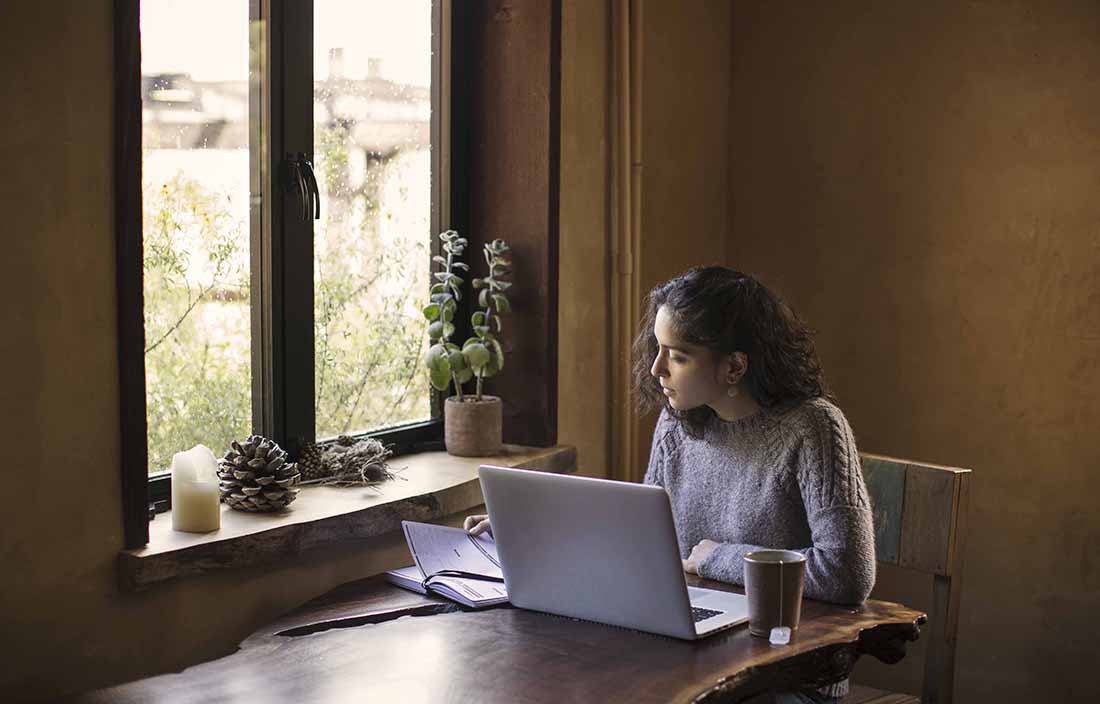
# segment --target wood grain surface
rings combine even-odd
[[[102,702],[443,702],[736,702],[763,691],[822,684],[844,678],[860,655],[870,654],[890,663],[903,657],[906,643],[916,639],[925,614],[890,602],[869,601],[857,608],[804,600],[801,626],[789,646],[775,647],[750,635],[744,625],[694,643],[504,606],[481,611],[465,611],[453,603],[397,589],[378,576],[336,588],[251,635],[235,654],[174,673],[84,694],[72,700],[86,704]],[[690,577],[690,584],[740,592],[736,587]]]
[[[428,452],[389,459],[389,464],[400,478],[374,487],[306,487],[298,500],[284,511],[262,514],[235,511],[223,506],[220,530],[210,533],[198,534],[173,531],[170,514],[164,514],[150,525],[150,544],[138,549],[123,551],[119,556],[120,582],[125,590],[140,590],[165,580],[208,573],[230,568],[286,559],[313,547],[360,540],[400,529],[401,520],[431,521],[476,507],[483,503],[477,474],[479,462],[562,473],[576,471],[576,450],[569,446],[538,448],[506,445],[498,455],[482,458],[460,458],[441,452]]]

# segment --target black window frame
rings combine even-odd
[[[449,112],[448,128],[431,139],[448,138],[449,161],[437,173],[447,180],[442,196],[449,199],[450,225],[468,237],[472,250],[500,236],[511,243],[517,278],[524,283],[513,291],[513,307],[524,312],[511,318],[501,339],[510,363],[486,384],[486,391],[504,399],[504,442],[532,446],[551,446],[557,443],[558,226],[561,124],[561,0],[531,0],[519,11],[494,4],[438,0],[448,6],[445,55],[448,92],[439,107]],[[115,184],[119,350],[120,432],[125,548],[139,548],[148,542],[149,479],[147,469],[141,268],[141,164],[139,0],[115,0]],[[384,436],[401,451],[441,448],[438,414],[432,423],[394,429]],[[457,336],[468,335],[469,311],[459,308]],[[277,9],[299,0],[252,0],[257,6]],[[435,232],[444,228],[433,220]]]
[[[312,0],[250,0],[250,42],[261,42],[259,70],[250,71],[250,144],[250,184],[252,197],[250,212],[253,432],[274,438],[295,455],[304,442],[315,440],[313,321],[313,225],[296,217],[301,205],[281,187],[286,156],[301,152],[313,161]],[[120,428],[125,549],[145,546],[154,503],[163,510],[171,498],[168,472],[148,473],[142,269],[140,0],[114,0],[114,48],[116,267],[119,348]],[[439,252],[434,234],[464,219],[451,204],[458,205],[451,187],[463,167],[450,145],[456,141],[453,99],[450,89],[453,58],[450,24],[451,0],[432,0],[432,115],[431,120],[432,254]],[[430,420],[355,435],[374,437],[392,445],[396,455],[444,448],[441,394],[432,391]]]

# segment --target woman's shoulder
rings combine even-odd
[[[820,432],[824,430],[837,428],[845,430],[848,426],[848,421],[839,407],[829,399],[822,397],[814,397],[789,404],[775,411],[775,416],[782,424],[804,432]]]

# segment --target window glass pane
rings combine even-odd
[[[426,301],[430,272],[431,161],[429,152],[431,80],[431,0],[316,0],[314,20],[314,148],[323,219],[315,224],[316,432],[318,439],[428,419],[431,415],[427,376],[419,364],[426,346],[425,323],[420,311]]]
[[[143,0],[141,7],[142,73],[145,352],[150,473],[169,468],[172,454],[202,442],[218,454],[233,439],[249,434],[251,423],[250,303],[249,299],[248,0]]]

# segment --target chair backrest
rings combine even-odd
[[[930,574],[933,579],[933,601],[929,619],[929,630],[922,698],[924,704],[951,703],[953,690],[959,599],[961,588],[962,559],[967,531],[971,470],[928,464],[861,452],[863,473],[872,504],[877,561]]]

